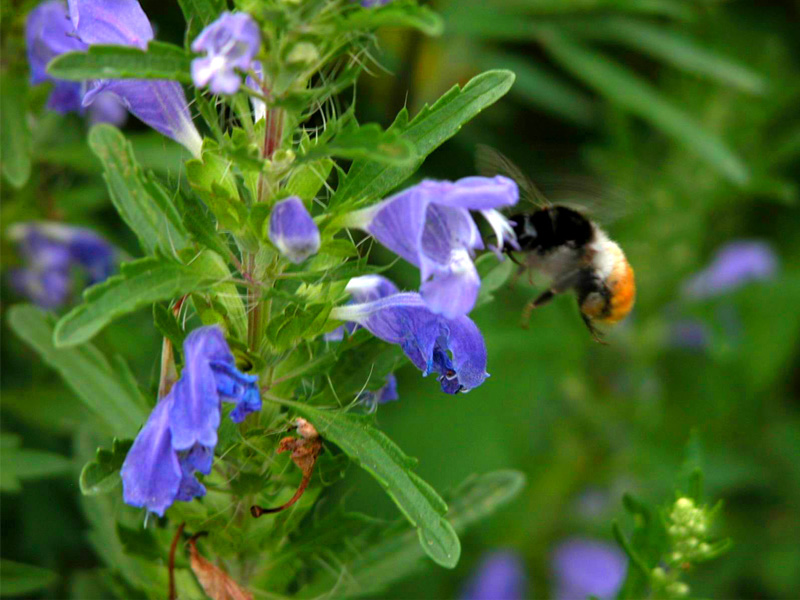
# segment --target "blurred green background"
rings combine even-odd
[[[433,40],[405,31],[381,33],[375,54],[382,66],[363,77],[357,93],[359,119],[388,125],[403,104],[414,111],[483,69],[510,68],[518,75],[512,91],[431,156],[418,176],[454,179],[474,173],[475,145],[484,142],[509,155],[553,200],[589,197],[621,215],[606,227],[625,250],[637,276],[638,294],[635,312],[607,336],[609,347],[594,343],[581,322],[573,297],[565,296],[534,312],[528,331],[518,327],[522,306],[542,288],[540,280],[497,291],[495,300],[472,314],[486,336],[491,379],[470,394],[448,397],[410,366],[398,372],[400,401],[379,408],[378,425],[409,454],[420,458],[419,474],[439,491],[452,488],[470,474],[512,467],[527,473],[528,485],[513,503],[464,536],[462,562],[452,573],[432,566],[391,591],[394,598],[456,598],[485,551],[513,547],[525,557],[532,597],[549,596],[551,552],[558,540],[577,534],[611,541],[610,522],[625,519],[619,499],[626,490],[658,503],[671,500],[689,436],[695,429],[703,445],[708,496],[725,501],[719,532],[734,539],[730,553],[689,575],[693,596],[723,598],[790,598],[800,591],[800,253],[800,214],[797,210],[800,155],[800,3],[651,0],[464,0],[431,4],[444,16],[445,34]],[[52,451],[67,458],[57,477],[23,479],[21,490],[2,493],[2,557],[50,568],[63,576],[62,593],[81,597],[81,572],[99,564],[85,540],[87,524],[79,496],[76,434],[90,418],[58,378],[8,331],[2,321],[2,432],[20,435],[25,449]],[[80,119],[49,115],[34,132],[35,169],[26,187],[12,192],[3,184],[3,268],[19,262],[4,232],[15,221],[44,217],[91,225],[132,254],[136,245],[110,207],[96,161],[85,144],[85,126]],[[776,275],[700,300],[685,294],[685,281],[708,265],[721,245],[740,239],[767,241],[780,261]],[[110,326],[97,341],[103,349],[124,354],[140,381],[154,384],[158,338],[146,311]],[[179,178],[179,150],[131,119],[126,127],[141,162],[174,182]],[[350,508],[390,518],[397,512],[377,485],[362,472],[351,468],[340,491]],[[3,60],[6,73],[26,77],[20,35],[24,14],[35,2],[3,6]],[[183,22],[177,5],[143,1],[163,40],[181,41]],[[418,287],[417,271],[399,264],[388,274],[408,290]],[[2,310],[20,299],[4,284]],[[32,89],[31,103],[43,105],[47,90]],[[376,261],[392,259],[375,247]]]

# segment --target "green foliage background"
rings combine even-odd
[[[800,404],[800,213],[797,209],[800,159],[800,43],[796,35],[800,14],[797,2],[571,1],[525,0],[489,3],[476,0],[433,3],[444,19],[446,33],[434,39],[406,31],[381,33],[377,58],[389,71],[362,78],[357,95],[358,120],[387,126],[404,103],[414,115],[421,106],[486,68],[509,68],[518,76],[512,91],[433,154],[416,175],[452,179],[472,174],[475,144],[488,143],[512,157],[554,199],[588,190],[626,208],[608,228],[626,251],[638,277],[636,312],[599,346],[587,335],[571,298],[565,297],[534,313],[529,331],[518,327],[520,310],[537,288],[525,282],[495,291],[495,301],[472,314],[487,338],[491,379],[471,393],[448,398],[410,366],[399,372],[400,401],[379,408],[381,430],[420,462],[417,472],[438,490],[453,488],[471,474],[513,467],[527,474],[527,486],[511,504],[462,536],[462,558],[453,572],[423,562],[416,574],[377,596],[397,598],[455,598],[485,551],[510,546],[524,555],[530,576],[530,595],[547,597],[550,583],[549,552],[560,539],[578,533],[611,541],[611,521],[631,527],[620,500],[626,490],[655,503],[671,499],[692,430],[702,441],[707,495],[726,504],[717,526],[735,541],[729,554],[687,576],[695,597],[792,597],[800,587]],[[78,599],[100,593],[85,574],[100,563],[86,539],[97,509],[84,510],[76,475],[96,444],[73,435],[93,419],[54,373],[8,329],[4,317],[2,343],[3,494],[2,499],[2,558],[39,566],[59,574],[48,590]],[[136,241],[111,207],[81,120],[50,115],[33,135],[35,163],[27,186],[14,191],[3,181],[2,227],[19,220],[55,217],[94,227],[136,256]],[[682,281],[705,265],[719,245],[737,238],[759,238],[771,242],[781,260],[780,276],[707,301],[687,301],[681,294]],[[108,355],[123,354],[139,381],[157,381],[158,336],[146,310],[113,323],[96,342]],[[139,161],[168,179],[179,177],[180,149],[131,121],[126,131]],[[370,477],[353,468],[337,489],[348,508],[392,519],[397,510]],[[18,32],[31,3],[2,7],[4,66],[22,60]],[[703,350],[680,349],[671,344],[671,328],[680,319],[700,319],[712,333]],[[181,43],[184,25],[178,7],[142,2],[159,27],[159,40]],[[12,77],[26,75],[18,65],[3,72],[3,128],[25,125],[8,112],[6,101],[17,90]],[[21,452],[50,454],[15,459],[33,467],[6,486],[9,451],[21,439]],[[398,263],[387,273],[404,288],[415,289],[418,274]],[[17,260],[4,234],[1,260],[5,269]],[[370,259],[387,265],[393,258],[376,246]],[[3,312],[18,299],[3,285]],[[47,92],[35,88],[30,93],[42,103]],[[33,589],[30,597],[51,597]]]

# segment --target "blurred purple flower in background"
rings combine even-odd
[[[526,597],[527,579],[523,561],[517,553],[509,550],[502,550],[493,552],[485,556],[475,572],[465,586],[460,596],[461,600],[522,600]]]
[[[114,270],[116,251],[107,241],[88,229],[47,222],[17,223],[9,229],[9,238],[18,243],[20,253],[25,263],[23,267],[14,270],[10,273],[11,283],[18,293],[27,297],[40,307],[48,309],[58,308],[66,302],[72,290],[71,270],[76,266],[86,273],[88,286],[106,279]]]
[[[481,385],[488,375],[486,371],[487,353],[482,334],[475,324],[466,316],[450,319],[432,313],[418,293],[398,293],[369,302],[335,307],[330,314],[330,318],[357,323],[364,327],[377,337],[390,343],[399,344],[406,355],[425,375],[436,372],[443,391],[450,394],[469,390]]]
[[[479,177],[466,177],[455,182],[426,180],[371,207],[347,215],[346,225],[367,231],[382,244],[412,264],[420,268],[422,281],[420,292],[430,310],[449,318],[455,318],[469,313],[475,304],[480,286],[480,280],[472,259],[473,251],[484,247],[479,231],[470,214],[470,210],[487,211],[516,204],[519,194],[517,186],[510,178],[499,176],[493,178]]]
[[[202,140],[192,122],[184,92],[179,82],[163,80],[93,80],[86,83],[86,91],[82,99],[83,107],[90,106],[105,93],[113,94],[125,108],[150,127],[182,144],[196,156],[200,155]],[[71,35],[76,36],[84,48],[97,44],[123,45],[146,49],[148,42],[153,39],[153,31],[148,19],[137,0],[68,0],[69,16],[73,29]]]
[[[361,7],[368,8],[383,6],[389,4],[393,0],[360,0]]]
[[[295,264],[301,263],[318,251],[320,246],[320,236],[319,231],[311,216],[300,198],[292,196],[275,204],[269,217],[269,238],[282,255]]]
[[[698,319],[681,319],[670,324],[670,337],[669,342],[672,347],[695,351],[703,350],[709,346],[711,335],[708,326]]]
[[[713,260],[707,267],[687,280],[683,289],[685,296],[698,299],[711,297],[735,290],[752,281],[768,280],[774,278],[778,270],[779,261],[772,247],[767,242],[740,240],[723,245],[716,253]]]
[[[385,385],[377,391],[363,391],[358,397],[358,401],[369,409],[370,412],[375,410],[377,406],[386,403],[399,400],[396,376],[391,372],[385,379]]]
[[[216,20],[205,28],[194,41],[191,47],[194,52],[205,52],[206,56],[192,60],[192,79],[197,87],[208,86],[213,94],[232,94],[238,91],[241,84],[241,77],[234,69],[245,71],[251,68],[253,59],[258,52],[261,44],[259,26],[247,13],[235,13],[225,12]]]
[[[584,600],[589,596],[595,596],[601,600],[609,600],[615,596],[624,582],[627,570],[627,557],[619,550],[610,544],[585,538],[570,538],[558,545],[553,553],[552,569],[555,580],[555,592],[554,597],[558,600]]]
[[[131,506],[144,507],[160,516],[176,500],[189,501],[206,493],[204,486],[195,478],[195,472],[210,473],[221,413],[221,402],[232,402],[237,405],[230,414],[231,421],[239,423],[250,413],[262,409],[257,377],[239,372],[221,329],[215,325],[195,329],[184,341],[185,364],[180,378],[165,397],[158,402],[127,455],[121,470],[124,501]]]

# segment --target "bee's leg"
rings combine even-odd
[[[547,303],[553,299],[558,292],[552,289],[548,289],[537,297],[526,304],[522,312],[521,327],[525,329],[529,328],[529,323],[533,310]]]
[[[528,268],[524,265],[517,263],[519,266],[517,270],[512,277],[511,283],[509,285],[509,289],[514,289],[520,277]]]
[[[595,341],[600,344],[605,345],[609,344],[603,339],[602,334],[593,324],[589,318],[585,314],[581,313],[582,319],[589,331]]]

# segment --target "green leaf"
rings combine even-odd
[[[514,263],[508,259],[499,262],[493,253],[486,253],[475,261],[476,268],[480,276],[481,284],[478,297],[474,308],[490,302],[494,299],[493,293],[505,284],[515,269]]]
[[[330,156],[348,159],[366,159],[391,165],[403,166],[412,163],[415,157],[415,149],[411,142],[402,138],[398,131],[384,131],[377,123],[370,123],[359,126],[352,125],[345,128],[328,141],[313,145],[302,155],[303,159],[310,160]]]
[[[401,132],[402,138],[412,143],[417,155],[414,161],[406,166],[392,166],[364,159],[354,161],[348,173],[331,200],[330,207],[339,207],[354,200],[380,198],[400,184],[417,170],[427,156],[444,142],[458,132],[462,126],[485,108],[499,99],[510,89],[515,77],[510,71],[497,70],[483,73],[470,80],[464,87],[454,86],[430,107],[426,105],[412,121],[408,122],[408,112],[403,108],[389,131]]]
[[[230,333],[235,337],[241,340],[245,340],[247,335],[247,314],[242,295],[234,283],[225,281],[232,277],[227,264],[218,254],[209,251],[203,253],[193,261],[192,267],[218,282],[211,286],[209,291],[212,296],[224,309],[226,319],[232,330]]]
[[[565,68],[608,99],[640,117],[684,145],[735,184],[744,185],[750,177],[749,169],[725,144],[719,137],[707,131],[691,117],[672,104],[646,82],[615,62],[550,28],[541,37],[546,49]]]
[[[204,27],[216,19],[227,7],[226,0],[177,0],[180,6],[187,24],[186,38],[190,43],[194,40]]]
[[[327,180],[334,166],[334,162],[328,158],[324,158],[319,160],[297,166],[292,172],[288,180],[285,188],[288,195],[294,195],[299,197],[305,202],[311,202],[316,196]]]
[[[126,456],[133,442],[129,440],[121,440],[114,437],[111,450],[103,448],[98,448],[94,460],[85,464],[80,474],[79,483],[81,491],[84,495],[92,495],[110,493],[121,481],[119,472]]]
[[[140,394],[134,394],[129,385],[121,382],[110,365],[94,346],[87,344],[78,348],[60,349],[53,345],[53,317],[30,305],[15,305],[8,310],[7,319],[12,330],[38,353],[47,364],[57,371],[88,408],[108,423],[110,433],[122,438],[133,438],[146,419],[149,409]]]
[[[4,492],[16,492],[21,490],[21,480],[38,479],[62,474],[71,470],[72,464],[70,460],[60,455],[44,451],[23,449],[19,447],[20,441],[19,436],[2,433],[0,437],[0,446],[3,450],[0,454],[0,490]]]
[[[134,155],[130,144],[119,130],[107,124],[94,126],[89,134],[89,145],[104,165],[104,176],[113,202],[121,217],[137,236],[143,249],[148,253],[154,253],[158,248],[165,254],[172,254],[174,250],[183,248],[186,243],[186,235],[179,216],[171,200],[160,186],[149,180],[142,174]]]
[[[157,302],[153,304],[153,313],[154,323],[159,332],[172,343],[176,362],[181,363],[180,358],[183,344],[186,334],[181,327],[176,317],[170,309],[163,303]]]
[[[187,265],[162,258],[150,257],[121,265],[121,273],[85,290],[84,301],[59,320],[54,333],[54,341],[57,347],[75,346],[89,339],[115,319],[158,301],[167,300],[193,292],[205,290],[220,282],[223,276],[219,270],[210,273],[206,268],[210,264],[208,260],[200,260],[202,256]]]
[[[295,403],[287,403],[316,427],[322,437],[340,447],[350,458],[374,477],[381,485],[393,500],[412,526],[416,528],[419,542],[427,555],[438,564],[451,569],[458,563],[461,549],[459,539],[452,526],[444,517],[447,507],[445,503],[429,485],[409,470],[415,461],[404,454],[400,448],[380,431],[368,424],[364,418],[335,411],[326,411]]]
[[[0,578],[2,582],[1,596],[17,596],[28,595],[51,586],[60,578],[55,572],[36,566],[17,562],[5,559],[0,559]]]
[[[223,256],[229,256],[231,251],[227,244],[217,232],[215,223],[212,217],[208,214],[207,210],[200,200],[193,195],[189,194],[184,198],[182,215],[184,227],[192,238],[198,243],[206,247]]]
[[[70,52],[59,55],[48,64],[47,71],[53,78],[80,81],[91,79],[165,79],[191,83],[191,56],[181,47],[157,41],[150,41],[145,51],[137,47],[114,45],[93,45],[85,52]]]
[[[298,591],[297,598],[316,598],[335,588],[337,597],[349,597],[378,595],[395,583],[424,568],[424,554],[413,532],[408,530],[379,540],[366,548],[360,548],[358,553],[342,565],[348,574],[347,578],[339,578],[339,572],[332,573],[320,570],[312,582]],[[486,518],[513,499],[525,485],[525,476],[518,471],[504,470],[471,477],[461,484],[452,497],[447,517],[456,531],[463,532],[471,525]],[[359,530],[363,530],[365,525],[361,524]]]
[[[30,175],[31,169],[32,138],[25,112],[25,103],[27,92],[27,84],[24,79],[3,73],[0,83],[3,91],[0,95],[0,161],[2,165],[2,174],[13,187],[20,188],[26,183]]]
[[[381,7],[377,7],[356,11],[349,15],[344,22],[344,29],[348,31],[368,29],[374,29],[385,26],[392,27],[408,27],[416,29],[429,36],[439,36],[443,30],[443,23],[442,18],[428,7],[418,5],[414,2],[402,2],[396,1]]]

